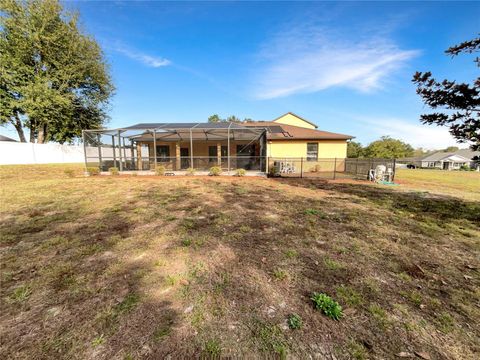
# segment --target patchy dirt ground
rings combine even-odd
[[[214,357],[257,358],[382,359],[400,356],[429,359],[478,359],[480,351],[480,204],[459,198],[396,190],[359,182],[333,183],[296,179],[271,180],[254,178],[82,177],[80,168],[72,166],[73,178],[68,177],[60,166],[0,167],[2,187],[0,221],[1,249],[1,358],[34,359],[140,359]],[[343,318],[333,321],[314,308],[310,299],[312,292],[325,292],[343,306]],[[302,318],[303,327],[292,331],[285,321],[293,312]]]

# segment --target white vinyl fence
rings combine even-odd
[[[0,165],[17,164],[36,164],[59,163],[84,163],[83,145],[64,145],[51,143],[45,144],[25,143],[5,141],[0,141]],[[105,156],[113,156],[112,147],[102,147],[102,153]],[[93,154],[91,156],[98,154],[98,147],[87,147],[87,154]]]

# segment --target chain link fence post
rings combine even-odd
[[[336,178],[336,169],[337,159],[336,157],[334,161],[334,165],[333,180],[337,179]]]

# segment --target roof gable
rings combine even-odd
[[[291,112],[289,112],[273,120],[273,122],[279,123],[282,124],[295,126],[310,129],[316,129],[317,125]]]
[[[353,136],[313,129],[291,125],[281,124],[277,122],[273,122],[260,121],[256,122],[255,121],[242,123],[248,127],[261,127],[267,129],[267,139],[270,140],[348,140],[354,138]]]
[[[473,151],[469,149],[461,149],[455,152],[449,152],[439,151],[429,155],[425,157],[422,161],[442,161],[451,158],[455,156],[458,158],[459,157],[463,159],[469,160],[473,159],[474,156],[480,156],[480,152]]]

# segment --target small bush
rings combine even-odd
[[[274,177],[278,175],[277,170],[276,172],[276,167],[273,165],[269,167],[269,176]]]
[[[137,172],[133,172],[132,171],[131,176],[138,176],[138,173]]]
[[[110,175],[119,175],[119,171],[117,167],[111,167],[107,170],[109,170]]]
[[[165,167],[161,165],[157,165],[155,169],[155,174],[159,176],[163,176],[165,173]]]
[[[301,317],[297,314],[293,313],[294,314],[290,314],[287,320],[288,325],[290,329],[300,329],[302,326],[302,321]]]
[[[75,173],[73,169],[65,169],[64,172],[65,175],[71,178],[73,178],[75,175]]]
[[[193,174],[194,176],[196,171],[195,169],[190,167],[190,169],[189,167],[186,171],[187,175],[193,176]]]
[[[209,173],[210,176],[218,176],[220,175],[222,171],[220,167],[216,166],[214,166],[210,168]]]
[[[244,169],[237,169],[235,175],[239,177],[242,177],[246,175],[246,170]]]
[[[316,309],[321,311],[328,317],[335,320],[339,320],[342,316],[342,307],[337,302],[327,295],[323,293],[319,293],[313,292],[311,299],[314,303]]]
[[[91,176],[99,175],[100,173],[100,169],[96,167],[87,167],[86,169],[87,173]]]

